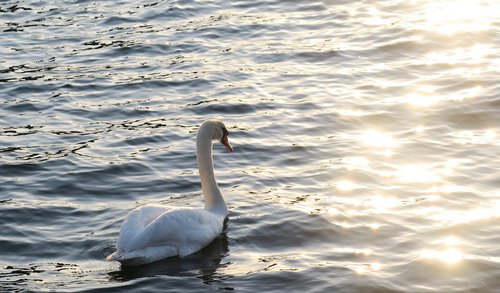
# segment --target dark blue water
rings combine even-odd
[[[181,291],[302,292],[497,292],[500,288],[500,172],[500,97],[499,4],[495,1],[330,1],[83,1],[19,1],[0,1],[0,292],[177,292]],[[229,154],[219,144],[214,147],[216,176],[231,213],[225,231],[211,245],[190,257],[170,259],[139,267],[124,267],[104,259],[113,252],[121,223],[130,210],[144,204],[203,207],[195,154],[195,132],[206,119],[221,119],[228,126],[234,152]]]

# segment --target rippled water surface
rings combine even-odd
[[[161,292],[236,290],[242,292],[496,292],[500,289],[500,48],[500,2],[492,0],[292,1],[197,1],[193,0],[109,1],[8,1],[0,1],[0,292],[36,291]],[[231,211],[224,234],[199,253],[181,259],[173,258],[140,267],[121,267],[119,263],[104,261],[112,253],[122,220],[131,209],[149,203],[197,207],[203,205],[195,158],[195,131],[205,119],[222,119],[227,124],[235,151],[229,155],[220,144],[214,147],[217,179]]]

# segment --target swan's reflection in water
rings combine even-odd
[[[111,280],[118,281],[129,281],[137,278],[152,277],[160,275],[175,276],[194,276],[200,278],[205,283],[211,283],[217,281],[216,271],[228,264],[222,263],[222,259],[227,256],[229,251],[227,234],[224,232],[209,245],[196,253],[183,258],[174,257],[148,264],[136,266],[121,266],[120,270],[108,273]]]

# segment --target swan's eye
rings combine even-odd
[[[228,136],[229,134],[228,130],[226,128],[222,128],[223,132],[223,136]]]

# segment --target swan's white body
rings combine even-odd
[[[109,256],[107,260],[115,260],[127,265],[135,265],[149,263],[173,256],[186,256],[196,252],[209,244],[222,232],[224,221],[228,214],[227,206],[218,187],[215,179],[211,152],[212,148],[212,139],[219,139],[230,152],[232,148],[227,139],[227,131],[221,121],[207,121],[200,126],[197,135],[197,159],[202,188],[205,199],[205,209],[183,209],[177,208],[171,209],[155,205],[148,205],[136,208],[128,214],[121,227],[117,243],[117,251]]]

